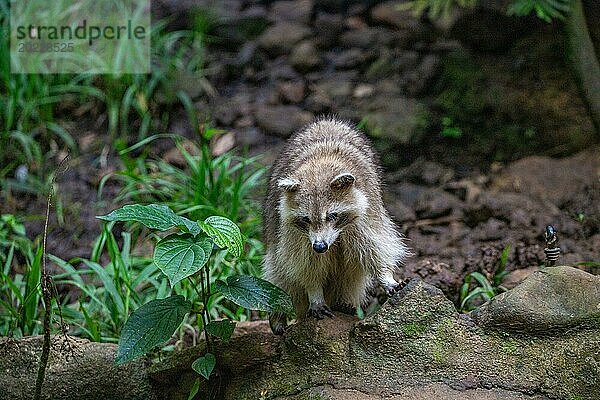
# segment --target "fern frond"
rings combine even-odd
[[[561,20],[565,18],[565,14],[569,12],[571,7],[571,0],[514,0],[508,10],[508,15],[526,16],[533,12],[537,15],[537,17],[549,23],[554,19],[559,19]]]

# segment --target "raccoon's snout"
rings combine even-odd
[[[328,249],[328,245],[326,242],[322,241],[318,241],[314,243],[313,244],[313,249],[318,253],[323,253],[327,251]]]

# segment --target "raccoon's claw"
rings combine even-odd
[[[324,303],[320,304],[317,304],[311,305],[308,311],[308,316],[316,319],[319,320],[323,319],[326,316],[332,318],[334,317],[334,315],[330,308]]]
[[[385,288],[386,294],[390,297],[391,297],[403,289],[407,285],[409,281],[407,280],[402,280],[404,281],[399,282],[394,285],[386,286]]]
[[[269,324],[272,331],[275,335],[283,335],[287,328],[287,319],[284,313],[274,313],[269,316]]]
[[[348,303],[343,303],[341,304],[337,304],[333,306],[332,305],[332,310],[340,312],[349,315],[353,316],[356,315],[356,307]]]

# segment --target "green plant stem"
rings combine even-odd
[[[207,325],[209,321],[209,318],[207,308],[206,295],[204,283],[204,277],[203,270],[201,270],[200,275],[201,291],[199,291],[196,284],[191,277],[187,277],[198,296],[201,300],[203,304],[202,312],[199,314],[202,320],[203,330],[205,335],[205,339],[207,344],[207,349],[210,353],[212,349],[211,343],[207,329]]]
[[[600,64],[593,45],[587,25],[581,0],[573,0],[571,3],[571,9],[565,24],[565,35],[567,40],[568,52],[568,56],[575,78],[577,84],[587,106],[591,118],[596,130],[596,136],[600,139]]]

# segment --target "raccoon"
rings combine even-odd
[[[263,210],[264,224],[264,238],[267,248],[263,269],[265,279],[282,288],[291,295],[299,319],[310,317],[320,319],[333,316],[332,310],[353,314],[364,299],[368,288],[375,280],[391,295],[400,287],[392,275],[407,254],[407,249],[383,205],[379,166],[368,139],[350,124],[332,117],[327,117],[315,121],[291,137],[272,168]],[[271,330],[276,334],[282,334],[287,326],[286,316],[275,312],[270,317]]]

